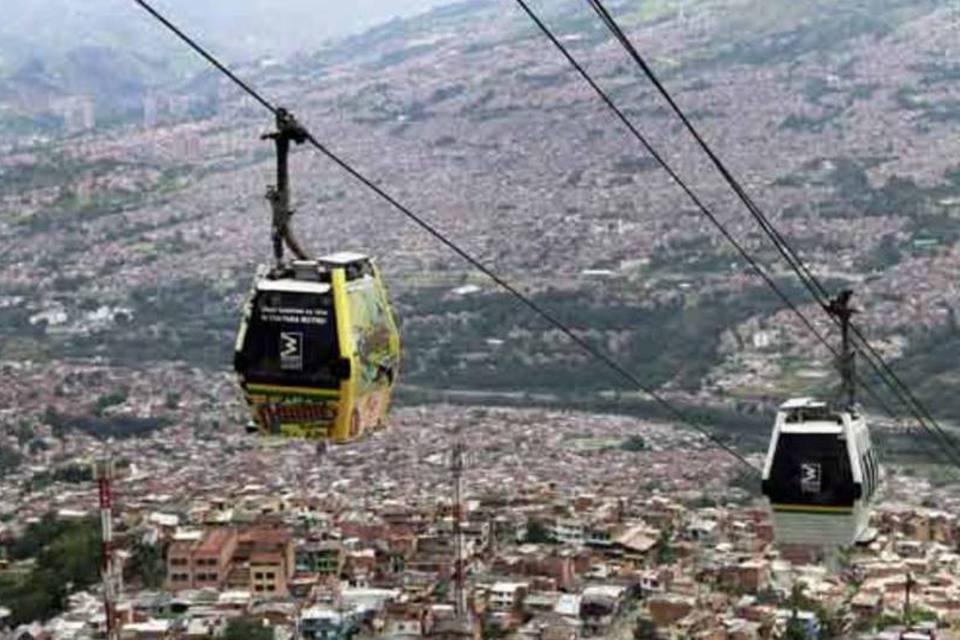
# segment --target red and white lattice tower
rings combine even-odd
[[[112,482],[115,475],[115,466],[112,457],[107,457],[97,461],[94,466],[96,480],[98,485],[102,536],[102,560],[101,573],[103,588],[104,609],[106,620],[106,634],[107,640],[119,640],[120,636],[119,621],[117,613],[117,600],[120,590],[113,539],[112,520],[113,499]]]
[[[455,611],[458,619],[463,620],[467,618],[467,612],[464,571],[462,521],[462,484],[463,462],[463,445],[457,432],[457,438],[453,446],[451,465],[453,480],[453,528],[455,561],[454,565],[455,581]]]

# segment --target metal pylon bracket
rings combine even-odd
[[[291,199],[289,173],[289,152],[291,142],[302,145],[308,138],[308,133],[286,109],[280,108],[276,112],[276,121],[277,131],[261,136],[261,139],[272,139],[275,143],[277,162],[277,178],[276,185],[268,187],[266,196],[272,208],[272,240],[275,259],[278,267],[282,265],[284,244],[288,247],[292,253],[301,259],[307,259],[308,255],[293,235],[290,220],[294,212],[290,204]]]

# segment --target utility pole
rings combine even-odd
[[[911,592],[916,583],[911,572],[907,573],[905,588],[904,617],[904,623],[908,631],[911,626],[911,601],[910,603]]]
[[[95,477],[98,485],[102,538],[102,557],[101,574],[103,590],[104,611],[106,619],[106,634],[107,640],[119,640],[120,636],[119,621],[117,615],[117,600],[120,589],[113,541],[112,520],[113,495],[112,488],[112,481],[115,475],[115,466],[112,457],[108,455],[94,463]]]
[[[842,380],[841,387],[841,393],[847,409],[853,409],[856,402],[856,362],[849,335],[851,316],[858,312],[849,306],[850,299],[854,293],[850,290],[844,290],[826,306],[826,310],[840,321],[842,334],[842,345],[838,365]]]

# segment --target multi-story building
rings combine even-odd
[[[301,615],[301,635],[308,640],[340,640],[348,637],[355,630],[353,622],[345,615],[330,608],[321,606],[316,606],[304,610]]]
[[[281,597],[287,595],[287,583],[289,566],[285,561],[284,555],[277,551],[263,551],[253,553],[249,558],[250,591],[256,596]]]
[[[218,528],[209,530],[197,541],[174,542],[169,551],[167,562],[167,588],[174,591],[208,587],[219,589],[223,586],[229,573],[233,556],[238,540],[237,532],[232,529]]]
[[[489,590],[489,608],[493,611],[497,611],[506,612],[520,610],[529,588],[528,583],[518,582],[497,582]]]
[[[307,541],[297,546],[295,553],[296,571],[300,572],[318,574],[324,576],[338,576],[344,567],[345,557],[341,543],[334,541]]]
[[[287,595],[287,582],[295,571],[295,547],[291,534],[288,530],[277,527],[256,527],[240,532],[234,556],[234,569],[233,583],[239,587],[247,587],[254,595],[273,596],[281,597]]]
[[[563,518],[556,521],[551,528],[550,532],[553,539],[562,544],[568,544],[576,546],[582,546],[585,541],[587,528],[582,520],[574,518]]]

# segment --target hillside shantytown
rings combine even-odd
[[[0,499],[4,594],[13,578],[29,579],[40,561],[24,558],[23,539],[61,522],[61,545],[73,527],[97,529],[98,488],[84,462],[112,456],[118,469],[112,485],[116,544],[124,578],[117,609],[124,638],[211,638],[251,629],[275,638],[442,637],[461,634],[524,638],[650,637],[777,638],[802,626],[803,636],[900,637],[909,588],[911,626],[930,638],[950,638],[960,602],[957,503],[948,477],[933,484],[908,467],[889,469],[874,520],[876,538],[838,557],[835,571],[773,546],[767,508],[736,463],[693,432],[634,418],[540,409],[500,409],[444,405],[396,410],[392,428],[357,444],[324,449],[299,441],[268,442],[217,427],[218,405],[236,392],[227,378],[206,398],[186,387],[176,402],[149,403],[135,393],[109,411],[169,419],[171,425],[143,437],[102,442],[80,432],[65,440],[55,437],[56,424],[43,424],[29,438],[10,436],[4,444],[25,457],[23,472],[4,481]],[[105,622],[98,580],[49,603],[51,616],[45,623],[24,621],[35,605],[26,599],[4,600],[5,638],[94,638]],[[473,626],[465,631],[454,623],[455,568],[452,442],[466,443],[462,481],[462,550],[464,599]],[[91,557],[100,554],[97,531],[86,543]],[[178,416],[199,416],[193,425]]]

